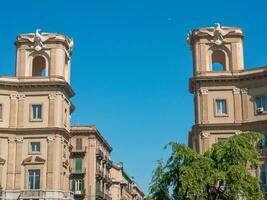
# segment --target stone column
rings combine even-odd
[[[201,123],[203,124],[208,123],[208,89],[201,89],[199,90],[201,97],[200,95],[201,99],[200,97],[201,101]]]
[[[15,142],[15,138],[8,138],[8,153],[7,170],[7,178],[6,189],[9,190],[13,189],[14,183],[14,176],[15,160],[15,147],[16,143]]]
[[[210,141],[209,135],[210,137],[210,134],[206,132],[201,132],[202,144],[202,148],[200,152],[203,154],[204,153],[210,148],[210,143],[209,139]]]
[[[18,119],[17,123],[19,128],[23,127],[24,125],[24,105],[25,95],[19,95],[18,98],[18,114],[17,121]]]
[[[241,122],[242,118],[241,111],[241,102],[240,89],[238,88],[234,88],[233,91],[234,107],[234,119],[235,123],[237,123]]]
[[[1,150],[2,145],[1,147],[2,143],[1,145],[2,141],[0,139],[0,189],[2,186],[2,175],[3,171],[2,173],[4,161],[1,159],[1,154],[2,148]]]
[[[12,129],[12,127],[16,127],[17,117],[17,95],[15,94],[11,94],[10,97],[10,114],[9,125]]]
[[[22,150],[23,142],[23,138],[16,138],[16,153],[15,170],[15,189],[21,189],[21,183],[22,175],[21,171],[22,165],[21,167],[22,159]]]
[[[55,107],[56,109],[55,102],[55,95],[49,95],[48,97],[49,101],[48,116],[48,126],[50,127],[54,127],[55,125]]]
[[[54,164],[55,160],[54,143],[54,137],[48,137],[47,140],[47,171],[46,188],[49,189],[54,189],[54,180],[53,182],[54,176]]]
[[[248,89],[246,88],[242,88],[241,90],[242,106],[242,117],[243,121],[247,121],[248,119]]]

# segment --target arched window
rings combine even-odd
[[[215,50],[212,54],[212,71],[225,71],[226,69],[226,57],[224,52],[220,50]]]
[[[45,58],[41,56],[38,56],[33,59],[32,68],[32,76],[46,76],[46,62]]]

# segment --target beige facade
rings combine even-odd
[[[110,176],[110,171],[112,164],[110,159],[111,147],[94,126],[70,126],[70,116],[75,107],[70,100],[74,93],[70,85],[70,62],[73,46],[73,40],[64,35],[51,33],[42,33],[36,29],[36,33],[22,34],[18,36],[15,43],[16,47],[16,75],[12,77],[0,77],[0,199],[10,200],[19,199],[68,199],[111,200],[110,187],[112,183]]]
[[[132,179],[134,178],[129,177],[126,172],[125,172],[121,163],[117,164],[113,164],[111,170],[112,186],[111,184],[110,191],[112,196],[112,200],[144,200],[145,198],[144,194],[140,189],[136,182]]]
[[[187,39],[192,51],[194,68],[194,74],[190,81],[190,92],[194,95],[195,113],[195,124],[189,134],[189,146],[198,152],[203,153],[216,142],[224,139],[242,131],[258,131],[267,136],[267,67],[260,67],[246,70],[244,68],[243,45],[243,31],[237,27],[222,27],[218,24],[214,27],[194,29],[189,35]],[[264,180],[262,180],[264,189],[266,189],[266,173],[263,169],[262,176]],[[267,144],[266,140],[261,148],[265,148]]]

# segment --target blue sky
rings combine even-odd
[[[0,2],[0,75],[14,75],[15,67],[15,48],[13,44],[18,33],[34,32],[36,28],[40,28],[45,32],[56,32],[66,34],[74,38],[75,42],[74,52],[72,60],[71,83],[77,95],[72,99],[77,108],[72,117],[72,123],[78,125],[96,125],[113,147],[113,161],[122,161],[127,172],[134,177],[146,193],[156,160],[167,157],[169,152],[163,150],[163,146],[171,140],[187,144],[187,135],[194,121],[193,101],[192,96],[188,91],[188,80],[192,73],[192,60],[190,50],[185,40],[187,33],[191,30],[198,27],[212,26],[216,22],[220,22],[226,26],[239,26],[243,28],[245,33],[245,63],[247,67],[266,65],[267,61],[267,28],[266,24],[267,14],[266,9],[267,5],[266,1],[237,1],[214,1],[128,0],[110,0],[68,1],[64,0],[50,1],[4,1]]]

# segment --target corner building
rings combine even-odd
[[[200,153],[204,153],[216,142],[227,138],[242,131],[258,131],[265,135],[266,138],[259,150],[262,154],[262,160],[263,164],[261,172],[255,175],[261,176],[262,190],[267,191],[267,161],[265,157],[267,153],[266,149],[267,139],[267,67],[260,67],[244,70],[243,43],[244,37],[242,29],[235,27],[223,27],[216,23],[215,27],[202,28],[196,29],[189,33],[187,40],[192,50],[194,70],[193,76],[190,80],[189,90],[194,95],[195,115],[195,124],[189,134],[189,146],[196,151]]]
[[[15,200],[19,199],[28,200],[64,200],[80,200],[84,199],[95,200],[111,200],[110,188],[113,183],[110,174],[112,163],[110,157],[111,147],[95,126],[70,126],[70,116],[74,109],[71,98],[75,94],[70,85],[70,63],[73,47],[73,40],[62,34],[50,33],[42,33],[37,29],[35,33],[22,34],[18,36],[15,43],[16,47],[16,77],[0,77],[0,200]]]

